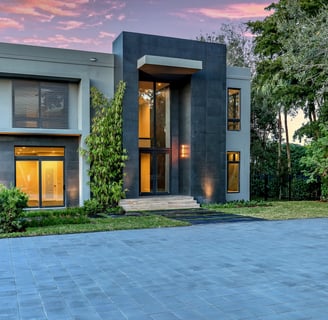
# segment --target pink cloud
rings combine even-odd
[[[65,30],[69,30],[81,28],[84,24],[83,22],[75,21],[72,20],[68,21],[61,21],[58,23],[61,25],[56,28],[58,29]]]
[[[125,1],[109,0],[107,1],[106,2],[106,3],[110,9],[110,10],[117,9],[122,9],[126,7],[126,3]]]
[[[95,38],[87,38],[71,37],[67,37],[61,34],[56,34],[58,35],[47,37],[49,38],[30,37],[19,39],[11,37],[6,37],[6,41],[13,43],[18,43],[30,45],[34,45],[64,48],[73,47],[72,45],[77,45],[90,47],[100,46],[101,42]]]
[[[50,43],[54,43],[58,45],[59,46],[74,44],[93,45],[99,45],[100,43],[99,41],[94,39],[95,38],[85,38],[71,37],[67,37],[63,35],[59,34],[56,35],[48,38],[48,40]]]
[[[0,11],[6,13],[46,18],[53,15],[65,17],[71,17],[79,15],[79,10],[80,6],[89,2],[88,0],[74,0],[73,4],[68,1],[62,0],[25,0],[17,2],[18,1],[6,1],[0,4]]]
[[[3,29],[11,28],[19,30],[23,30],[24,29],[23,25],[12,19],[6,18],[0,18],[0,30]]]
[[[115,38],[116,36],[116,34],[114,33],[110,33],[102,31],[100,32],[99,33],[99,38],[108,38],[106,37]]]
[[[123,20],[127,17],[123,14],[120,15],[116,18],[120,21],[121,21]]]
[[[239,19],[256,18],[254,17],[260,18],[268,16],[269,12],[264,10],[270,3],[266,4],[248,3],[237,3],[235,4],[231,4],[226,6],[221,9],[209,8],[192,8],[187,10],[188,13],[195,14],[199,14],[211,18],[215,19],[222,18]]]

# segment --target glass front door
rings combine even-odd
[[[28,206],[31,207],[45,207],[64,206],[64,148],[32,147],[15,147],[16,169],[16,187],[20,188],[23,192],[27,193],[29,197]]]
[[[154,194],[169,193],[170,178],[170,157],[171,151],[170,128],[170,106],[169,83],[141,81],[139,83],[139,134],[140,192],[142,194]]]

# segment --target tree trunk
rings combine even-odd
[[[282,169],[281,168],[281,163],[282,145],[282,128],[281,115],[281,111],[279,108],[278,115],[278,149],[277,166],[277,170],[278,188],[278,199],[281,200],[282,196],[282,192],[281,173]]]
[[[287,160],[288,178],[288,197],[290,201],[291,199],[291,175],[292,171],[291,164],[291,155],[289,138],[288,121],[288,115],[287,110],[288,109],[284,108],[284,121],[286,140],[286,150]]]

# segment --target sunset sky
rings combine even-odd
[[[34,45],[104,52],[112,52],[112,41],[118,36],[121,31],[129,31],[154,34],[189,39],[194,39],[201,34],[216,32],[222,23],[240,23],[255,20],[262,19],[270,13],[263,9],[277,0],[253,0],[249,1],[241,0],[0,0],[0,42],[16,43]]]

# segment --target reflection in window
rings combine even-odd
[[[239,192],[240,169],[240,152],[227,152],[227,191],[232,193],[235,192]]]
[[[168,83],[140,81],[139,84],[139,147],[144,148],[156,147],[157,148],[170,148],[170,122],[169,85]]]
[[[14,107],[13,114],[13,127],[28,128],[41,128],[64,129],[68,128],[68,83],[63,83],[26,80],[13,80],[13,103]]]
[[[241,130],[240,129],[240,89],[233,89],[229,88],[228,91],[228,130],[235,131]]]
[[[169,83],[159,82],[139,81],[139,139],[140,161],[140,193],[169,193],[170,159],[170,149],[171,145],[170,130],[170,94]]]

